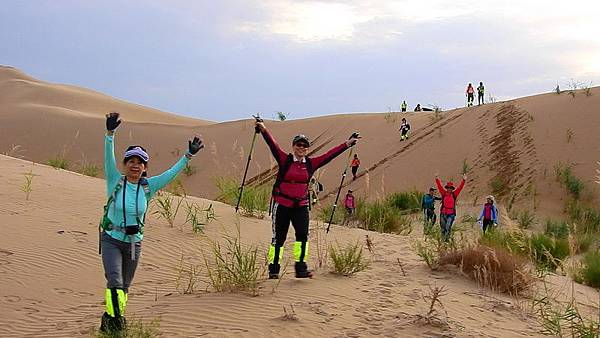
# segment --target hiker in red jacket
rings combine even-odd
[[[448,181],[444,187],[443,187],[441,182],[437,173],[436,174],[435,182],[442,197],[440,215],[440,223],[442,236],[445,241],[450,241],[452,226],[456,216],[456,202],[457,198],[464,186],[466,178],[466,174],[463,174],[463,178],[458,188],[455,189],[453,182]]]
[[[295,231],[294,255],[295,259],[295,277],[300,278],[310,278],[313,274],[308,270],[306,262],[308,252],[309,207],[308,184],[313,173],[352,146],[358,141],[358,133],[354,133],[350,139],[331,149],[322,155],[314,157],[308,157],[310,142],[307,136],[301,134],[294,137],[292,141],[293,153],[285,153],[266,128],[263,122],[256,121],[256,127],[261,133],[278,164],[279,170],[273,189],[272,196],[274,203],[272,211],[272,236],[271,245],[268,253],[269,265],[269,279],[278,279],[280,270],[280,261],[283,256],[283,246],[286,239],[290,221]]]

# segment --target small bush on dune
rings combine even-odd
[[[225,291],[236,292],[248,292],[252,295],[258,295],[259,278],[264,275],[265,269],[263,262],[260,259],[258,248],[254,245],[247,246],[242,244],[240,232],[238,224],[237,232],[233,235],[225,234],[221,237],[225,242],[222,244],[216,241],[210,241],[210,252],[211,258],[204,254],[204,259],[210,284],[216,291],[221,292]]]
[[[80,173],[84,175],[92,177],[96,177],[98,176],[100,172],[100,168],[97,165],[93,164],[84,164],[80,169]]]
[[[412,232],[412,221],[409,216],[404,216],[399,209],[391,207],[384,201],[377,200],[373,202],[368,202],[358,203],[356,211],[356,219],[361,223],[361,227],[368,230],[372,230],[384,233],[393,233],[407,235]]]
[[[519,228],[524,229],[529,229],[535,222],[535,216],[530,210],[526,209],[516,213],[516,216]]]
[[[470,247],[466,247],[461,249],[444,252],[440,257],[441,264],[451,264],[459,267],[461,271],[478,282],[481,286],[488,287],[495,291],[504,292],[512,294],[518,294],[529,289],[533,283],[533,278],[526,266],[527,264],[524,258],[514,255],[507,251],[501,248],[493,248],[480,245]]]
[[[583,261],[583,265],[579,272],[581,278],[584,283],[588,285],[596,288],[600,288],[600,252],[588,252],[584,257]]]
[[[365,270],[369,264],[368,260],[364,259],[362,246],[358,240],[357,242],[348,244],[346,246],[342,247],[338,244],[329,248],[329,255],[333,264],[332,268],[332,272],[336,274],[340,274],[345,276],[349,276],[357,272]]]
[[[271,197],[271,184],[265,184],[260,186],[244,186],[242,197],[240,201],[240,207],[245,215],[259,217],[263,217],[266,212],[268,211]],[[218,200],[236,206],[240,191],[240,187],[239,182],[233,178],[228,178],[219,176],[214,179],[220,194]]]
[[[575,242],[575,249],[578,254],[587,252],[591,248],[592,248],[593,243],[598,242],[600,242],[598,236],[584,233],[580,233],[582,234],[577,234],[574,236]]]
[[[561,265],[563,260],[570,255],[570,249],[568,240],[564,239],[555,239],[543,234],[532,235],[530,242],[530,256],[538,268],[546,270],[554,271]]]
[[[565,209],[568,214],[570,219],[575,223],[577,223],[577,231],[583,233],[591,234],[600,232],[600,211],[590,206],[583,205],[582,203],[578,201],[573,200],[566,203]]]
[[[561,221],[547,220],[545,226],[545,234],[553,237],[562,239],[567,238],[570,232],[569,226],[568,225],[565,221]]]
[[[411,213],[419,212],[421,209],[421,202],[423,197],[423,193],[418,191],[409,191],[407,192],[397,192],[392,194],[388,196],[386,202],[387,204],[396,208],[399,210]]]
[[[333,208],[333,205],[320,206],[322,207],[318,211],[318,219],[327,224],[329,222]],[[342,224],[346,216],[346,212],[343,206],[336,207],[334,216],[332,220],[332,224]]]
[[[521,231],[507,232],[496,229],[492,229],[488,231],[480,238],[479,243],[487,246],[505,249],[514,254],[522,256],[527,256],[529,251],[529,239],[525,233]]]
[[[69,165],[69,162],[65,157],[58,155],[48,160],[48,164],[56,169],[68,169]]]
[[[557,181],[567,189],[568,191],[575,199],[579,199],[581,193],[584,188],[584,185],[582,181],[572,173],[572,164],[564,164],[560,162],[555,166],[555,172]]]

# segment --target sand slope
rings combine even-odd
[[[388,114],[384,113],[343,114],[281,122],[267,120],[267,125],[284,149],[290,149],[289,140],[300,131],[314,139],[313,149],[318,154],[340,143],[356,130],[362,133],[363,139],[355,149],[362,161],[359,177],[355,182],[347,181],[346,187],[352,188],[360,195],[376,198],[394,191],[410,189],[425,189],[433,184],[433,174],[438,171],[443,179],[459,180],[464,162],[472,169],[464,198],[478,204],[490,192],[493,179],[504,182],[507,200],[514,194],[518,206],[532,208],[534,197],[538,212],[558,217],[562,206],[563,190],[554,179],[554,167],[558,162],[574,164],[574,173],[589,184],[595,173],[600,135],[593,130],[600,122],[600,115],[595,113],[600,105],[600,89],[593,88],[589,97],[579,90],[573,98],[567,94],[545,94],[470,108],[455,109],[442,113],[439,120],[431,113]],[[218,192],[213,181],[215,176],[220,175],[241,179],[252,136],[252,120],[245,120],[211,124],[204,121],[180,117],[115,100],[94,92],[69,86],[51,85],[31,78],[13,68],[1,67],[0,72],[0,126],[0,152],[42,163],[54,157],[68,157],[71,170],[77,170],[85,164],[102,167],[103,115],[110,110],[122,111],[124,122],[116,135],[116,148],[119,155],[128,144],[142,144],[149,150],[151,157],[150,174],[157,173],[169,167],[186,150],[188,138],[196,134],[203,134],[207,146],[202,157],[194,163],[198,173],[181,179],[189,194],[216,198]],[[348,157],[346,152],[317,173],[326,190],[323,198],[334,194]],[[264,142],[259,136],[255,148],[255,154],[248,173],[250,183],[259,182],[258,175],[266,173],[275,166]],[[406,117],[413,127],[409,141],[400,142],[397,130],[402,116]]]
[[[244,337],[269,336],[307,336],[346,337],[373,336],[404,337],[449,335],[463,337],[526,337],[538,334],[539,326],[535,320],[516,309],[509,298],[477,289],[475,284],[452,272],[431,273],[410,248],[410,238],[387,234],[368,233],[376,247],[371,268],[351,278],[334,276],[321,268],[314,280],[295,280],[287,274],[273,293],[274,280],[262,283],[260,296],[200,292],[196,294],[182,295],[175,290],[176,269],[182,254],[186,261],[201,264],[201,251],[208,248],[206,238],[192,233],[188,228],[169,227],[165,221],[152,216],[148,222],[141,261],[130,296],[129,316],[146,319],[160,318],[161,331],[167,336],[240,336]],[[40,336],[50,337],[85,336],[96,325],[103,310],[103,278],[100,258],[97,253],[97,237],[96,226],[104,199],[104,181],[7,157],[0,155],[0,180],[6,188],[1,190],[0,216],[3,234],[0,238],[0,267],[3,277],[0,281],[0,303],[4,314],[0,318],[0,337]],[[448,294],[441,299],[448,314],[449,327],[438,327],[413,323],[413,315],[426,313],[423,295],[428,295],[429,285],[446,286]],[[268,220],[239,218],[244,243],[256,243],[264,250],[270,237],[270,224]],[[221,231],[232,231],[236,218],[231,207],[213,202],[220,221],[210,224],[204,234],[207,238],[218,239]],[[346,242],[364,239],[365,231],[334,226],[328,241]],[[20,188],[24,173],[31,171],[35,174],[29,202]],[[289,309],[290,305],[294,308],[298,321],[281,320],[284,305]],[[316,245],[313,231],[311,265],[315,265]],[[202,267],[200,290],[206,287],[206,273]],[[402,261],[407,275],[403,276],[397,261],[398,257]],[[191,197],[187,200],[205,204],[210,202]],[[181,214],[176,224],[184,223]],[[287,250],[286,260],[290,259],[291,250]]]

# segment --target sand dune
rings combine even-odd
[[[555,216],[561,204],[562,189],[553,179],[553,168],[559,162],[574,163],[574,173],[589,183],[594,175],[597,147],[600,137],[593,128],[600,123],[600,115],[594,113],[600,105],[600,89],[594,87],[588,97],[580,90],[574,98],[567,94],[545,94],[470,108],[455,109],[442,113],[439,120],[431,113],[388,114],[384,113],[344,114],[280,122],[267,120],[267,125],[284,148],[288,148],[290,139],[299,132],[305,133],[315,140],[313,147],[323,151],[340,143],[357,129],[364,137],[355,150],[363,161],[358,181],[346,183],[360,194],[374,198],[393,191],[413,188],[424,189],[432,184],[433,173],[439,172],[442,178],[458,180],[464,162],[472,169],[467,187],[471,199],[481,198],[490,192],[490,184],[495,178],[505,182],[506,190],[517,195],[517,204],[528,205],[533,190],[539,195],[539,211]],[[87,90],[46,84],[33,79],[14,69],[5,67],[0,69],[0,98],[4,104],[0,108],[0,122],[4,129],[0,136],[0,152],[42,163],[55,156],[64,156],[71,161],[71,170],[77,170],[84,163],[102,165],[103,114],[112,110],[122,111],[124,122],[117,132],[116,148],[119,153],[129,144],[144,144],[151,154],[150,173],[165,170],[185,149],[188,138],[195,134],[203,134],[207,145],[204,156],[195,163],[197,175],[181,178],[188,194],[213,198],[219,194],[212,180],[218,175],[241,178],[252,135],[252,120],[245,120],[210,124],[205,121],[191,119],[127,104]],[[337,186],[347,158],[347,153],[316,174],[325,186],[326,195],[331,196]],[[272,168],[274,164],[264,142],[259,137],[248,175],[252,183],[254,177]],[[401,117],[407,117],[412,126],[412,135],[408,141],[400,142],[397,130]]]
[[[236,217],[230,206],[188,196],[189,201],[214,204],[220,220],[208,226],[204,235],[193,234],[187,227],[182,230],[177,226],[185,221],[181,214],[172,229],[165,221],[152,216],[148,223],[141,262],[130,297],[129,316],[149,320],[160,318],[161,331],[166,336],[315,336],[338,337],[379,336],[429,336],[450,335],[464,337],[494,336],[499,337],[526,337],[539,334],[539,326],[534,318],[524,315],[511,298],[481,290],[472,282],[451,271],[431,272],[410,249],[410,238],[396,235],[369,233],[376,250],[370,269],[351,278],[332,275],[322,268],[314,280],[296,280],[286,275],[273,293],[276,282],[264,281],[258,297],[237,294],[204,292],[188,295],[179,294],[175,288],[176,272],[181,255],[191,262],[201,264],[201,250],[207,250],[206,238],[218,239],[221,231],[232,231],[236,221],[241,224],[242,237],[246,243],[257,243],[264,249],[270,237],[270,221]],[[0,240],[0,268],[4,277],[0,281],[0,302],[4,315],[0,317],[0,337],[32,336],[59,337],[87,335],[97,324],[102,311],[103,279],[100,259],[97,253],[97,222],[104,199],[104,181],[0,155],[0,177],[6,188],[0,192],[2,202],[0,210],[4,233]],[[428,285],[446,286],[448,294],[442,298],[446,310],[449,326],[437,327],[413,322],[415,315],[427,311],[422,296],[428,294]],[[366,231],[334,226],[328,240],[342,242],[363,240]],[[32,171],[35,176],[29,202],[20,188],[24,173]],[[283,306],[288,308],[294,308],[298,321],[282,321]],[[402,260],[407,275],[403,276],[397,262],[398,257]],[[203,271],[199,290],[205,289],[207,278]],[[310,264],[316,266],[314,253]]]
[[[101,168],[105,112],[114,110],[122,112],[124,122],[116,133],[116,152],[121,153],[128,144],[143,144],[151,155],[150,176],[168,168],[185,151],[189,137],[202,133],[207,146],[192,163],[197,174],[180,177],[188,194],[211,199],[219,195],[213,180],[216,175],[241,177],[253,131],[252,120],[215,123],[183,117],[117,100],[86,89],[45,83],[9,67],[0,67],[0,152],[13,156],[0,156],[0,218],[4,235],[0,238],[0,302],[4,315],[0,316],[0,337],[42,336],[63,337],[87,335],[99,323],[104,279],[97,247],[97,224],[104,201],[104,180],[39,165],[56,156],[68,158],[71,171],[92,163]],[[207,227],[204,235],[193,234],[189,228],[180,229],[185,215],[179,214],[175,228],[151,214],[141,263],[132,291],[129,314],[145,320],[160,318],[161,331],[167,336],[322,336],[331,337],[394,336],[521,337],[539,335],[540,325],[513,299],[484,290],[452,271],[430,272],[409,246],[420,234],[418,230],[409,237],[371,233],[376,249],[370,269],[351,278],[336,277],[321,268],[315,280],[305,281],[285,276],[274,292],[275,282],[264,281],[259,297],[209,292],[181,295],[174,289],[179,259],[202,265],[202,250],[207,251],[209,239],[219,239],[221,231],[233,231],[235,224],[240,224],[243,241],[265,248],[271,232],[270,221],[237,217],[230,206],[197,197],[188,197],[188,201],[214,205],[219,219]],[[518,208],[531,208],[537,203],[536,213],[544,217],[561,215],[564,191],[554,179],[554,167],[558,162],[573,163],[574,173],[588,183],[594,178],[600,137],[595,129],[599,123],[600,89],[594,88],[591,95],[546,94],[470,108],[453,109],[438,116],[432,113],[376,113],[344,114],[280,122],[267,120],[267,126],[285,149],[294,135],[301,132],[312,137],[317,154],[342,142],[357,129],[364,137],[355,149],[363,162],[357,181],[346,180],[345,188],[352,188],[359,196],[382,197],[391,192],[415,188],[422,191],[433,184],[433,174],[438,171],[444,179],[458,180],[464,163],[471,168],[465,194],[461,195],[460,214],[475,214],[493,179],[504,182],[507,198],[514,194]],[[423,299],[434,285],[446,285],[448,293],[443,299],[449,326],[438,327],[414,322],[415,315],[424,313],[426,305]],[[348,159],[347,152],[316,174],[325,186],[323,203],[329,203]],[[249,171],[249,184],[259,183],[258,175],[268,173],[274,163],[263,140],[258,139]],[[367,231],[336,227],[328,238],[332,242],[363,241]],[[596,293],[590,288],[575,284],[579,304],[593,312]],[[409,140],[400,142],[397,129],[403,116],[413,125]],[[34,174],[30,201],[21,190],[25,172]],[[299,321],[282,321],[283,307],[294,308]],[[568,278],[554,275],[550,282],[558,287],[566,285]],[[512,223],[501,200],[502,224],[510,227]],[[206,289],[207,276],[202,272],[200,289]],[[407,276],[403,275],[396,259],[402,260]],[[314,229],[311,247],[316,246]],[[309,264],[316,265],[314,254]]]

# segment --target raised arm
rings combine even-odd
[[[287,155],[281,148],[265,126],[263,122],[257,122],[256,125],[263,137],[276,161],[277,161],[278,165],[282,165],[285,162]]]
[[[438,176],[435,180],[436,184],[436,185],[442,197],[444,196],[446,192],[442,185],[441,181]]]
[[[184,169],[186,165],[196,153],[204,147],[202,140],[198,137],[194,137],[193,141],[189,141],[189,146],[188,150],[184,156],[179,159],[173,166],[164,172],[159,175],[149,178],[148,182],[152,196],[158,191],[175,179],[178,174]]]
[[[355,145],[361,137],[358,132],[354,132],[350,137],[350,138],[343,143],[331,149],[324,154],[313,158],[311,158],[313,169],[314,171],[328,163],[347,149]]]
[[[463,179],[462,179],[460,184],[458,188],[456,189],[455,194],[456,197],[459,196],[459,195],[463,188],[465,184],[466,176],[467,175],[463,175]]]
[[[119,114],[115,112],[112,112],[106,115],[106,127],[107,129],[104,142],[104,168],[107,190],[107,198],[111,194],[118,182],[121,176],[121,174],[118,169],[116,163],[114,151],[114,132],[121,122],[119,118]]]

